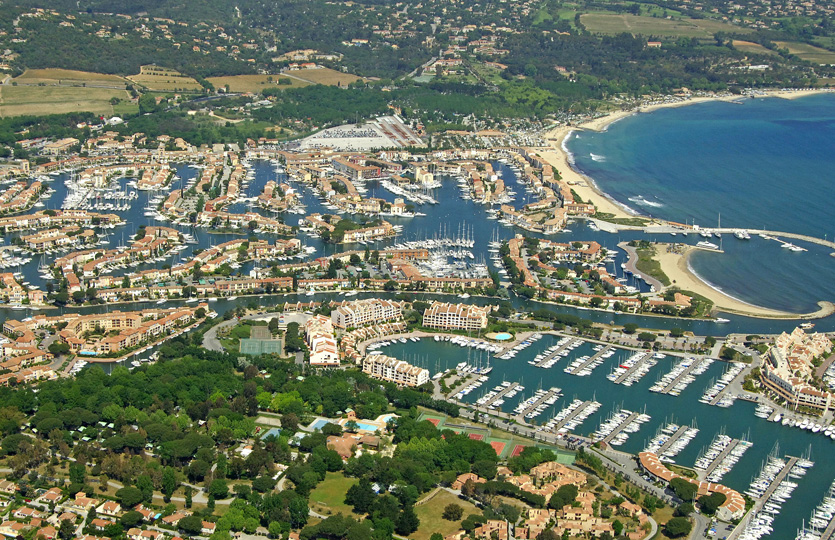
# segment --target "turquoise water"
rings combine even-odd
[[[493,338],[496,340],[501,341],[505,341],[510,339],[514,336],[508,333],[499,333]]]
[[[567,142],[578,169],[593,178],[600,188],[618,202],[641,214],[708,227],[722,226],[783,231],[835,239],[831,200],[835,190],[835,152],[831,151],[835,133],[835,95],[820,95],[790,101],[781,99],[746,99],[738,103],[715,102],[634,115],[613,124],[603,133],[581,132]],[[835,285],[830,278],[835,272],[835,259],[829,249],[795,241],[809,252],[797,253],[781,248],[779,243],[753,237],[751,242],[740,242],[728,234],[724,239],[725,255],[698,253],[692,257],[692,267],[700,276],[738,298],[759,305],[796,312],[815,310],[815,301],[835,299]]]

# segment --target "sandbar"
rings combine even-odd
[[[661,269],[670,279],[673,286],[698,294],[714,302],[714,310],[729,313],[761,318],[788,319],[799,319],[822,318],[835,313],[835,305],[829,302],[819,302],[820,310],[812,313],[800,314],[766,308],[748,303],[728,295],[705,282],[690,269],[688,262],[690,256],[698,247],[677,245],[676,251],[669,250],[671,244],[656,244],[656,253],[655,258],[660,263]]]

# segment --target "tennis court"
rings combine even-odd
[[[269,354],[273,353],[282,354],[282,340],[263,339],[245,338],[240,340],[240,353],[247,355],[252,355]]]

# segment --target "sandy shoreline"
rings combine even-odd
[[[766,308],[748,303],[726,294],[707,283],[694,273],[689,265],[689,256],[698,249],[691,246],[685,247],[677,252],[669,251],[670,244],[657,244],[655,259],[659,261],[662,270],[670,279],[674,286],[696,293],[712,301],[717,311],[761,318],[790,319],[804,319],[825,317],[835,313],[835,306],[828,302],[819,302],[821,309],[816,312],[804,314],[800,314]]]
[[[698,97],[650,104],[634,110],[621,110],[572,126],[559,126],[545,135],[551,146],[550,150],[540,151],[539,155],[548,162],[582,199],[595,205],[600,213],[612,214],[616,219],[647,217],[630,211],[598,188],[592,179],[574,169],[563,146],[567,138],[574,130],[603,131],[610,125],[624,118],[637,114],[646,113],[666,108],[674,108],[716,101],[736,101],[751,99],[747,96],[729,95]],[[658,256],[663,270],[680,288],[692,291],[711,300],[719,311],[763,318],[819,318],[835,313],[835,305],[828,302],[819,302],[821,310],[808,314],[798,314],[765,308],[747,303],[726,294],[707,283],[691,271],[687,261],[692,248],[687,250],[681,255],[666,252],[666,248],[660,248]],[[760,98],[772,97],[791,100],[831,91],[824,89],[806,89],[802,90],[779,90],[763,92],[753,97]],[[650,224],[664,224],[663,220],[653,219]]]

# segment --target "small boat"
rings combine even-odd
[[[721,318],[717,318],[716,317],[715,322],[720,324],[729,323],[730,321],[729,319]]]

